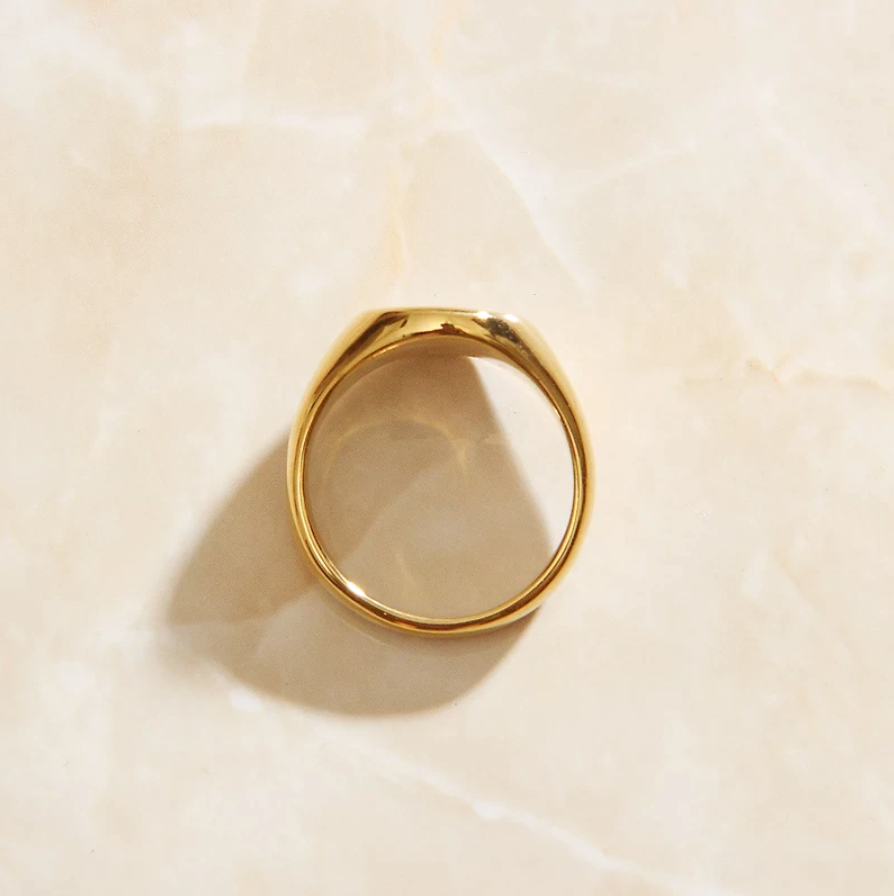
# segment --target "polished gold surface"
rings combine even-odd
[[[370,619],[393,628],[425,634],[461,634],[494,628],[516,621],[536,608],[567,565],[580,541],[591,500],[592,475],[586,437],[573,395],[554,358],[534,330],[511,315],[477,311],[423,308],[386,311],[363,316],[334,348],[296,418],[288,448],[288,495],[297,536],[314,571],[335,596]],[[566,434],[573,465],[574,494],[568,526],[551,560],[530,585],[514,597],[484,612],[453,618],[424,617],[389,607],[386,602],[370,595],[342,573],[321,542],[309,513],[306,479],[308,448],[317,420],[338,386],[355,374],[411,345],[434,350],[461,339],[465,355],[498,357],[521,370],[540,388],[556,411]]]

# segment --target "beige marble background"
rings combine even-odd
[[[884,0],[437,2],[426,0],[143,0],[3,0],[0,20],[0,894],[75,894],[492,893],[636,896],[880,896],[894,891],[894,6]],[[327,345],[359,310],[393,304],[446,304],[510,310],[538,324],[575,382],[592,430],[600,481],[592,526],[579,562],[531,623],[492,637],[448,643],[407,639],[368,628],[319,591],[294,549],[283,499],[283,440],[295,407]],[[359,387],[333,422],[316,467],[319,512],[348,564],[406,601],[485,600],[547,550],[567,505],[567,474],[548,414],[507,371],[450,360],[394,370]]]

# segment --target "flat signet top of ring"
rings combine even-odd
[[[364,315],[334,348],[332,358],[322,372],[297,416],[289,445],[288,470],[289,499],[297,537],[315,573],[336,597],[373,621],[402,630],[425,634],[462,634],[503,626],[528,614],[541,603],[549,586],[556,581],[579,543],[590,505],[588,494],[592,478],[584,430],[568,383],[536,332],[513,315],[485,311],[420,307],[388,310]],[[305,478],[308,445],[315,421],[338,385],[360,368],[406,344],[444,337],[463,339],[490,353],[494,352],[527,375],[546,396],[562,421],[571,453],[574,476],[574,495],[571,515],[565,534],[550,562],[535,581],[515,597],[485,612],[454,618],[422,617],[395,609],[367,594],[360,586],[345,577],[320,542],[308,511]]]
[[[428,308],[422,307],[379,312],[362,331],[350,348],[357,350],[375,338],[382,329],[393,328],[399,331],[409,329],[417,336],[430,336],[445,335],[459,337],[469,337],[477,330],[492,337],[506,339],[517,344],[521,343],[517,330],[523,326],[520,320],[514,315],[497,313],[481,310],[477,311],[456,309]]]

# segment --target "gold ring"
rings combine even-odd
[[[298,414],[289,440],[287,477],[289,501],[298,540],[319,579],[337,598],[369,619],[393,628],[424,634],[461,634],[496,628],[520,619],[540,604],[579,544],[590,506],[591,474],[587,441],[574,397],[558,366],[538,334],[513,316],[480,311],[415,308],[371,313],[362,317],[334,348]],[[518,595],[491,609],[476,614],[452,618],[424,617],[394,609],[368,594],[340,571],[319,539],[309,512],[305,477],[308,449],[315,423],[338,386],[359,369],[387,357],[400,348],[425,342],[431,347],[448,337],[463,340],[469,356],[496,357],[513,365],[531,378],[551,403],[562,424],[572,456],[574,491],[570,519],[558,548],[538,577]]]

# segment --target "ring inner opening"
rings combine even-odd
[[[569,522],[573,500],[573,467],[566,436],[556,411],[534,383],[506,361],[468,356],[468,341],[443,339],[396,351],[377,364],[366,365],[336,389],[321,412],[309,440],[305,484],[309,515],[321,544],[345,576],[378,601],[395,610],[430,617],[451,618],[482,613],[509,600],[535,580],[553,557]]]

